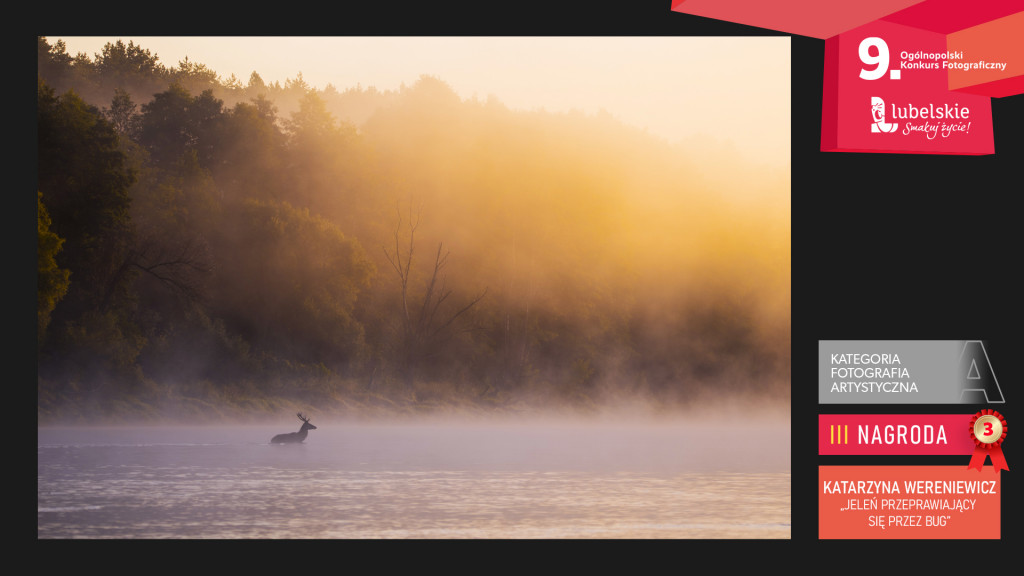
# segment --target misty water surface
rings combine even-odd
[[[40,428],[38,440],[38,538],[232,538],[790,538],[789,426],[753,424],[722,429],[713,425],[567,424],[335,424],[313,421],[319,426],[302,445],[281,446],[267,444],[273,434],[298,430],[298,426],[88,428]]]

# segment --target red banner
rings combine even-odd
[[[849,415],[819,415],[819,455],[971,455],[975,448],[975,443],[965,431],[972,418],[971,414],[949,415],[881,415],[871,414]]]
[[[989,154],[994,153],[990,97],[950,91],[948,85],[950,69],[973,64],[965,61],[963,53],[947,50],[946,35],[891,23],[878,21],[835,36],[826,41],[823,97],[821,150],[833,151],[964,154]]]
[[[821,466],[819,470],[819,539],[999,539],[1001,531],[1000,499],[1001,489],[1000,475],[987,470],[981,473],[958,466]]]

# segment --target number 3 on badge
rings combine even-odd
[[[888,47],[885,41],[878,37],[868,37],[861,41],[858,49],[858,53],[861,61],[866,65],[870,66],[875,65],[874,69],[870,70],[862,68],[859,75],[860,78],[866,80],[875,80],[883,77],[888,69],[889,63],[889,52]],[[877,55],[871,56],[871,47],[876,49]]]

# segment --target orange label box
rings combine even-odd
[[[991,466],[980,470],[957,466],[819,466],[819,539],[999,539],[1001,531],[1000,500],[1001,489],[1000,476]]]

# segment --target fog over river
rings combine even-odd
[[[270,445],[272,435],[298,430],[298,425],[251,426],[39,428],[38,440],[38,538],[199,539],[485,538],[490,539],[621,538],[790,538],[790,436],[788,420],[743,422],[712,418],[701,422],[596,422],[350,423],[318,422],[302,445]]]

